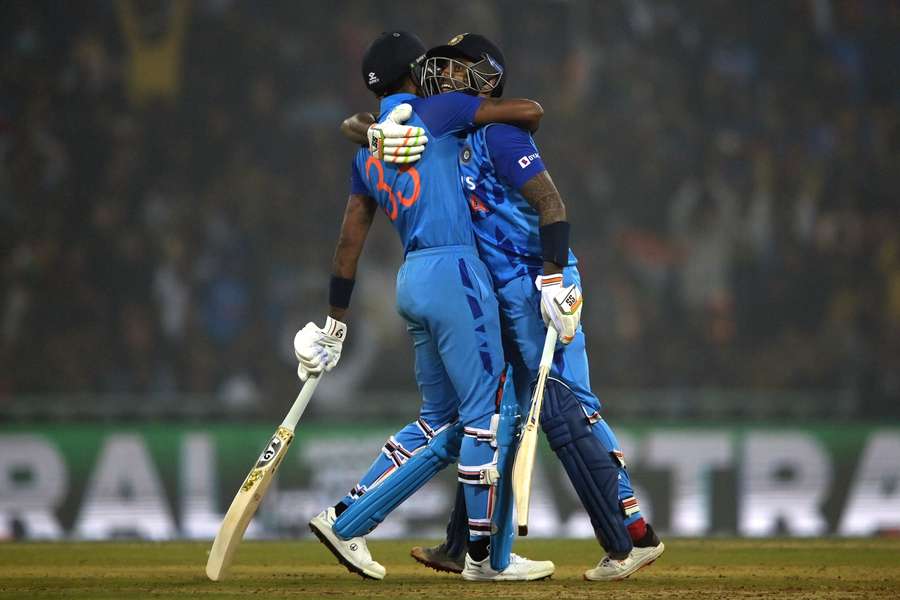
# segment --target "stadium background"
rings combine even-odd
[[[862,535],[900,530],[900,16],[900,2],[805,0],[786,2],[567,1],[265,3],[210,0],[193,2],[3,2],[0,15],[0,538],[209,537],[257,451],[285,411],[297,388],[290,339],[307,320],[322,320],[330,259],[346,195],[351,147],[338,136],[337,125],[349,113],[376,108],[360,79],[358,63],[366,43],[384,29],[407,28],[434,45],[467,30],[487,34],[503,47],[510,67],[507,95],[537,98],[547,111],[536,142],[569,208],[586,294],[585,322],[595,386],[624,444],[644,504],[661,530],[671,534]],[[377,218],[361,268],[345,356],[317,393],[275,493],[267,500],[254,536],[302,535],[306,519],[350,488],[389,431],[412,416],[417,403],[409,341],[393,306],[393,278],[402,257],[392,230]],[[552,456],[544,452],[537,486],[538,533],[550,536],[591,534]],[[440,534],[452,481],[444,476],[379,530],[380,535]]]

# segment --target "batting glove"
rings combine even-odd
[[[421,158],[428,140],[424,128],[403,125],[412,115],[412,109],[411,105],[404,103],[394,108],[385,121],[371,125],[368,130],[367,134],[370,152],[377,158],[389,163],[406,164],[416,162]]]
[[[320,328],[310,321],[295,335],[294,342],[295,355],[299,362],[298,375],[301,381],[306,381],[309,376],[316,376],[333,369],[340,359],[343,343],[346,338],[347,325],[328,316],[326,320],[324,327]]]
[[[536,286],[541,294],[541,313],[544,321],[548,327],[552,325],[557,331],[559,341],[563,344],[568,344],[573,340],[580,322],[583,299],[581,292],[575,284],[563,287],[563,274],[538,276],[535,281]]]

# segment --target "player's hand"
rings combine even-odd
[[[294,342],[295,355],[299,362],[298,375],[301,381],[306,381],[309,376],[316,376],[333,369],[340,359],[343,343],[346,338],[347,325],[328,316],[326,320],[324,327],[320,328],[310,321],[295,335]]]
[[[370,113],[357,113],[349,117],[343,121],[340,127],[341,133],[352,143],[367,147],[369,142],[367,134],[368,128],[376,122],[375,116]]]
[[[369,127],[367,134],[370,152],[377,158],[389,163],[403,164],[416,162],[421,158],[428,140],[424,128],[403,125],[412,115],[412,109],[411,105],[404,103],[394,108],[386,120]]]
[[[581,292],[575,284],[563,287],[563,274],[538,276],[535,281],[536,286],[541,294],[541,314],[546,325],[552,326],[557,330],[559,341],[563,344],[568,344],[573,340],[580,322],[583,299]]]

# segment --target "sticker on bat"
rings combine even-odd
[[[282,439],[276,434],[272,438],[267,446],[261,454],[256,464],[256,468],[260,468],[268,464],[278,453],[283,444]]]

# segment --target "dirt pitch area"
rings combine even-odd
[[[601,598],[615,600],[666,598],[735,600],[745,598],[798,599],[900,598],[900,539],[858,540],[786,540],[666,539],[667,551],[658,562],[621,583],[588,583],[580,575],[599,559],[598,547],[589,541],[522,540],[516,550],[527,556],[556,561],[557,569],[553,579],[526,584],[476,584],[463,582],[458,576],[435,573],[414,563],[407,555],[413,541],[371,542],[372,554],[389,569],[384,581],[365,581],[345,571],[318,542],[247,542],[240,548],[229,580],[213,584],[203,575],[208,543],[0,543],[0,598],[95,598],[99,599],[154,598],[352,598],[452,600],[467,598],[567,599],[572,598]]]

